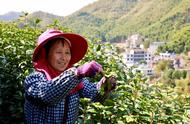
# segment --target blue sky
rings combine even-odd
[[[0,0],[0,15],[4,14],[10,11],[14,11],[19,12],[23,11],[31,13],[35,11],[42,11],[50,13],[61,16],[66,16],[73,13],[74,12],[89,4],[93,3],[94,2],[99,0]]]

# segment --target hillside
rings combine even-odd
[[[140,34],[147,38],[151,41],[170,41],[183,29],[190,26],[190,0],[99,0],[95,2],[66,17],[57,16],[49,13],[45,13],[40,11],[30,14],[26,17],[27,21],[32,26],[37,18],[41,20],[39,24],[43,27],[48,25],[52,23],[55,19],[60,21],[60,24],[69,28],[80,34],[87,35],[93,39],[95,38],[99,38],[103,41],[116,42],[127,39],[128,36],[134,34]]]
[[[174,33],[181,28],[190,24],[190,0],[100,0],[88,6],[87,6],[75,13],[70,16],[66,17],[64,21],[63,20],[63,25],[73,29],[78,32],[82,34],[88,34],[96,38],[98,37],[108,41],[113,41],[115,42],[126,38],[129,34],[139,33],[149,38],[156,40],[169,40]]]
[[[117,21],[117,24],[112,31],[113,32],[109,32],[109,35],[117,36],[120,34],[125,35],[126,33],[128,34],[132,34],[136,32],[155,39],[156,40],[168,40],[172,36],[175,31],[179,30],[185,26],[189,25],[190,23],[190,1],[188,0],[150,0],[148,1],[144,0],[143,2],[139,2],[128,14],[121,18]]]
[[[17,19],[18,19],[21,14],[21,12],[9,12],[7,13],[6,13],[2,15],[0,15],[0,20],[3,21],[13,21]]]
[[[78,32],[82,34],[86,34],[91,36],[94,38],[102,38],[102,40],[106,40],[112,38],[111,36],[106,36],[108,32],[112,30],[117,22],[117,20],[121,18],[124,15],[130,12],[130,11],[138,2],[138,0],[100,0],[83,8],[70,16],[66,17],[64,21],[63,20],[63,25],[73,29]]]
[[[33,13],[28,15],[27,18],[28,22],[32,25],[33,23],[36,19],[40,19],[41,20],[40,25],[43,27],[49,25],[47,24],[51,24],[55,21],[53,20],[57,20],[61,22],[63,21],[64,17],[59,16],[44,12],[40,11],[35,12]]]

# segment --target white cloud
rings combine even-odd
[[[41,10],[42,11],[47,12],[58,15],[63,16],[69,15],[70,14],[91,3],[98,0],[0,0],[0,14],[2,14],[6,13],[10,11],[19,11],[17,12],[25,11],[30,13],[32,12]]]

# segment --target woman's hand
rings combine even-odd
[[[102,66],[100,64],[93,60],[93,61],[90,62],[80,66],[77,68],[77,73],[76,71],[77,76],[82,77],[93,77],[97,74],[103,71]]]
[[[97,89],[102,89],[103,87],[104,93],[108,93],[115,89],[116,87],[116,78],[113,76],[109,76],[111,77],[106,77],[108,78],[104,77],[99,81],[97,85]]]

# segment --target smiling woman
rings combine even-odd
[[[85,55],[87,51],[88,46],[87,42],[85,38],[77,34],[71,33],[65,33],[59,30],[49,29],[40,35],[37,42],[37,45],[34,51],[32,59],[35,71],[27,76],[24,83],[25,91],[25,114],[26,120],[28,124],[40,123],[53,124],[53,123],[60,124],[64,123],[74,124],[78,118],[79,110],[79,100],[84,97],[91,99],[92,102],[103,102],[107,97],[110,92],[116,88],[112,83],[116,83],[115,79],[110,82],[110,88],[107,89],[104,94],[100,94],[101,87],[105,87],[104,86],[105,81],[101,80],[96,84],[91,82],[87,77],[95,78],[95,76],[104,71],[101,65],[95,61],[89,62],[78,67],[75,67],[74,64],[80,61]]]
[[[71,54],[70,47],[71,47],[69,43],[68,44],[67,40],[61,39],[54,39],[56,40],[49,42],[52,44],[46,44],[46,46],[44,47],[49,48],[45,51],[47,51],[47,59],[50,64],[50,66],[51,66],[56,69],[56,70],[61,72],[65,70],[69,63],[71,59]],[[51,46],[53,47],[50,47]]]
[[[66,16],[73,13],[74,12],[89,4],[94,2],[98,0],[52,0],[54,1],[50,0],[17,0],[11,1],[13,0],[2,0],[1,2],[0,9],[1,7],[0,15],[4,14],[11,11],[19,11],[17,12],[25,11],[31,13],[37,11],[42,11],[54,14],[60,16]],[[7,7],[8,6],[10,7]]]

